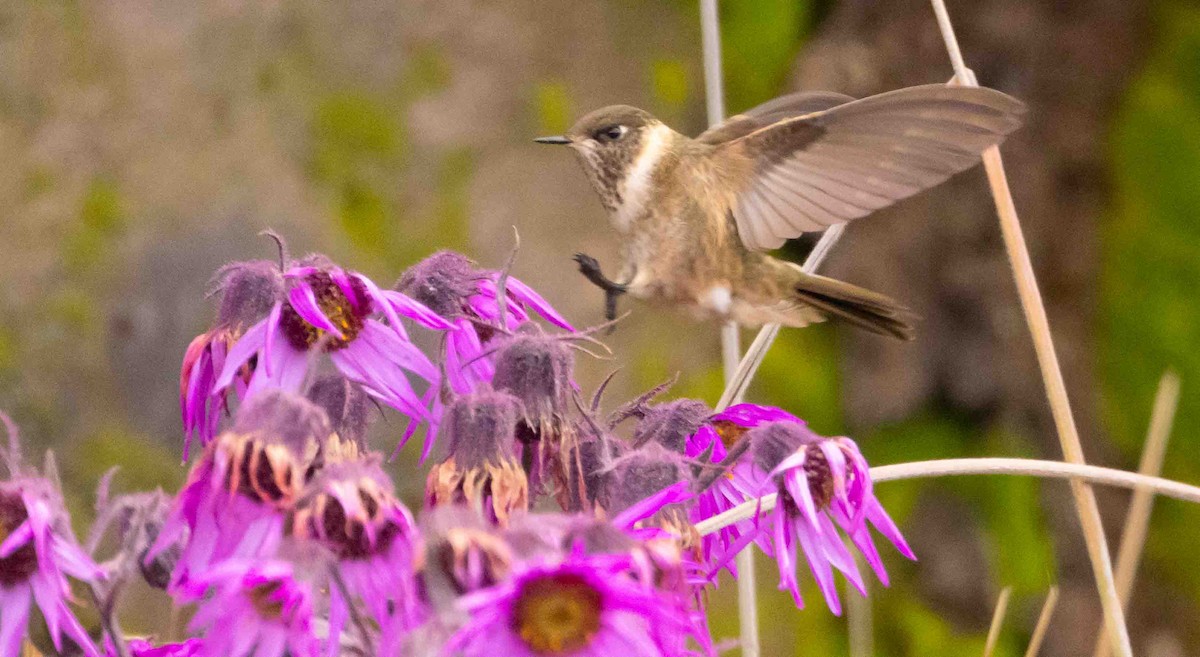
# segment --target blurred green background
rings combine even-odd
[[[561,131],[584,111],[616,101],[644,106],[683,131],[699,132],[705,120],[698,9],[688,0],[250,2],[227,0],[108,3],[91,0],[0,1],[0,405],[18,420],[28,442],[59,451],[73,509],[85,517],[99,473],[121,463],[117,488],[176,487],[183,477],[176,396],[179,357],[212,316],[204,295],[209,275],[227,260],[270,257],[273,247],[255,234],[269,226],[289,237],[293,251],[321,250],[385,283],[437,248],[458,248],[490,267],[503,263],[515,224],[523,241],[515,272],[582,325],[601,322],[601,296],[574,273],[570,254],[585,250],[613,263],[616,241],[593,194],[566,152],[536,147],[529,138]],[[1192,299],[1200,274],[1200,9],[1183,1],[1050,3],[985,0],[950,7],[979,79],[1028,101],[1031,123],[1004,148],[1091,461],[1136,468],[1157,379],[1168,366],[1180,373],[1184,386],[1165,476],[1199,483],[1200,312]],[[851,229],[829,271],[907,301],[925,317],[916,343],[896,346],[827,326],[785,332],[765,363],[752,397],[793,410],[824,434],[852,433],[874,464],[943,457],[997,455],[1057,457],[1057,450],[983,178],[976,171]],[[893,587],[871,592],[876,655],[978,655],[998,589],[1012,585],[1015,595],[997,655],[1022,655],[1044,594],[1056,582],[1065,593],[1043,655],[1090,653],[1099,609],[1065,486],[1015,478],[881,484],[880,493],[922,557],[915,565],[888,554]],[[951,75],[927,3],[815,0],[731,0],[721,6],[728,107],[735,112],[790,90],[821,87],[861,96],[901,85],[944,81]],[[1137,654],[1165,657],[1200,653],[1200,574],[1189,553],[1200,540],[1200,509],[1159,502],[1129,616]],[[716,401],[720,387],[716,329],[635,305],[633,316],[609,339],[616,361],[579,364],[585,391],[620,366],[612,404],[682,371],[675,393]],[[764,655],[846,655],[846,625],[805,592],[811,608],[796,613],[764,560],[762,571]],[[712,626],[720,637],[737,633],[731,585],[712,597]],[[1127,495],[1108,492],[1100,497],[1114,546]],[[398,465],[400,485],[414,502],[423,478]],[[378,429],[379,448],[398,431],[395,424]],[[132,618],[125,625],[149,631],[157,621]]]

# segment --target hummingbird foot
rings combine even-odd
[[[618,297],[627,292],[627,286],[613,281],[605,276],[598,261],[594,257],[578,252],[574,257],[581,273],[592,283],[605,292],[605,319],[611,321],[616,318],[617,304]]]

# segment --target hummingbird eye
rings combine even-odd
[[[596,131],[593,135],[594,139],[601,143],[607,143],[616,141],[623,137],[628,132],[628,128],[623,125],[610,125]]]

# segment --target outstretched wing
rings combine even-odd
[[[815,91],[793,93],[773,99],[744,112],[730,117],[724,121],[710,128],[696,138],[698,142],[713,145],[724,143],[747,135],[755,131],[783,120],[827,110],[833,107],[854,101],[854,97],[834,92]]]
[[[867,214],[936,185],[977,163],[983,150],[998,143],[1019,126],[1024,104],[1008,95],[991,89],[929,85],[907,88],[784,119],[747,131],[745,121],[762,122],[749,113],[740,123],[720,124],[705,134],[714,146],[713,157],[738,161],[720,169],[741,177],[730,183],[736,194],[731,210],[741,239],[748,248],[760,250],[775,248],[805,232],[817,231]],[[786,115],[786,97],[764,105],[763,117]],[[784,107],[769,107],[779,101]]]

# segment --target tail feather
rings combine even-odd
[[[836,280],[820,276],[805,274],[794,286],[796,300],[805,305],[812,307],[829,316],[866,331],[903,340],[913,340],[914,330],[908,321],[913,315],[908,309],[884,295]]]

